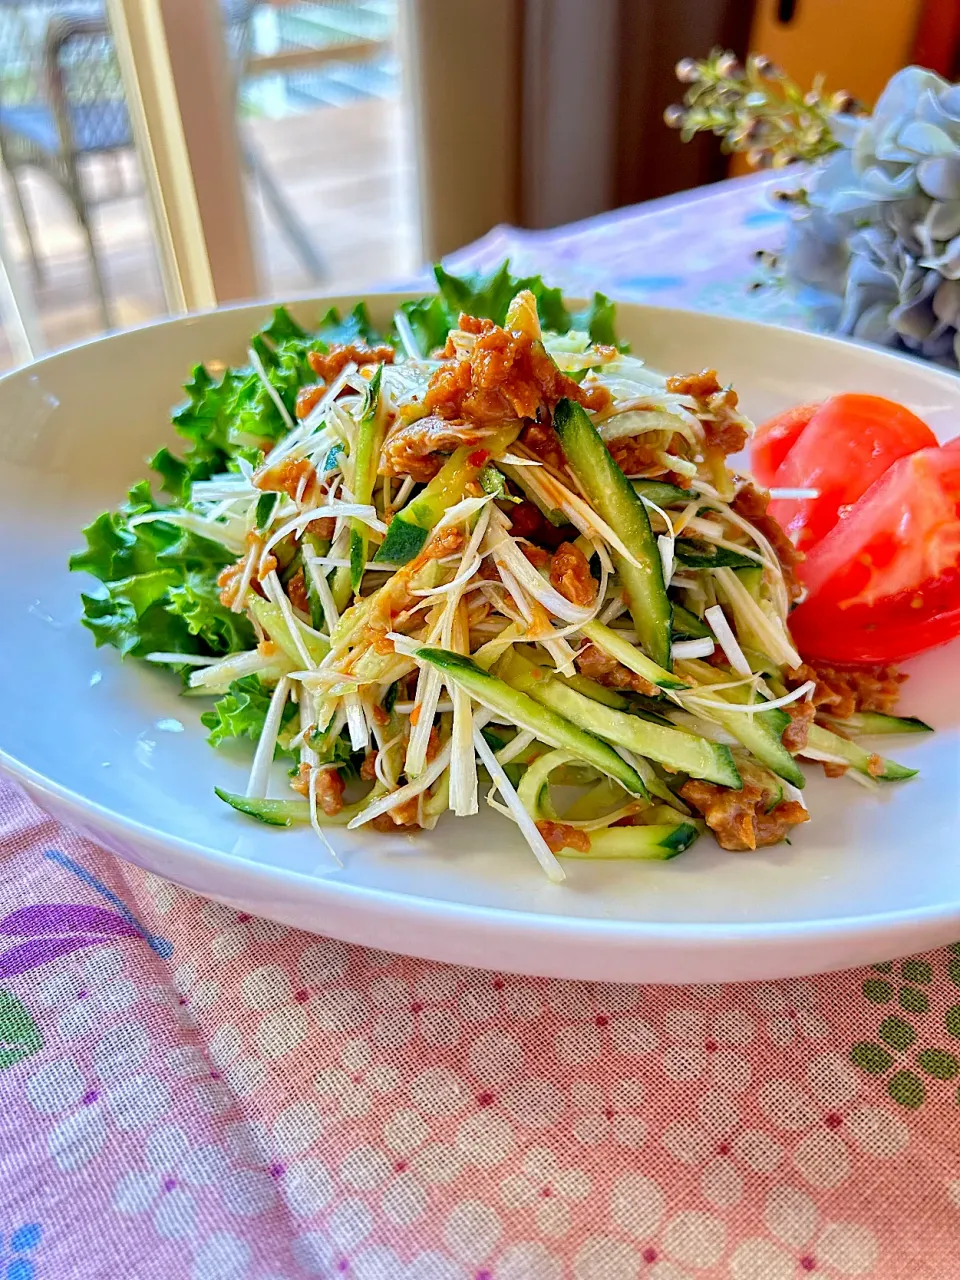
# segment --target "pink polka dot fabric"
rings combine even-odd
[[[13,786],[0,781],[0,1276],[6,1280],[526,1280],[956,1280],[960,1266],[960,947],[824,978],[722,987],[648,987],[560,982],[448,967],[309,936],[201,899],[118,861],[42,814]],[[491,265],[509,253],[517,271],[542,270],[572,291],[599,288],[618,296],[802,322],[803,315],[777,295],[745,292],[753,249],[777,245],[783,222],[763,203],[763,184],[748,180],[546,234],[498,230],[455,259],[456,266]]]
[[[950,950],[867,970],[804,980],[715,987],[649,987],[561,982],[449,967],[314,937],[206,901],[120,862],[47,818],[10,785],[0,783],[0,1045],[1,1275],[156,1280],[293,1280],[313,1276],[379,1280],[830,1280],[947,1280],[955,1275],[960,1232],[960,955]],[[32,1262],[35,1272],[2,1270],[16,1260]]]

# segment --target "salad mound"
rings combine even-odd
[[[181,456],[162,448],[151,461],[161,496],[142,480],[118,511],[98,516],[70,565],[101,580],[82,603],[96,642],[180,672],[185,694],[214,700],[201,716],[212,745],[248,738],[254,754],[245,794],[216,793],[235,809],[269,824],[311,823],[324,841],[327,827],[430,830],[447,811],[466,818],[487,804],[516,824],[549,877],[564,878],[558,857],[668,859],[683,851],[708,827],[725,849],[745,850],[776,843],[807,819],[799,757],[872,787],[913,773],[859,745],[860,734],[924,731],[928,726],[892,715],[900,679],[891,668],[855,673],[805,664],[791,637],[787,616],[798,597],[797,552],[767,509],[769,495],[727,467],[753,429],[713,370],[663,378],[616,341],[613,305],[600,294],[578,315],[538,278],[514,279],[506,264],[488,276],[458,278],[436,267],[438,294],[399,306],[388,334],[375,332],[363,303],[345,317],[331,310],[309,334],[282,307],[252,340],[246,366],[214,376],[198,366],[173,423],[188,443]],[[277,758],[287,762],[290,788],[282,799],[268,794]]]

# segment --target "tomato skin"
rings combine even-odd
[[[750,449],[752,475],[759,485],[768,488],[772,486],[778,469],[814,415],[821,406],[821,402],[812,402],[793,407],[769,419],[757,428],[751,440]]]
[[[811,658],[847,664],[901,661],[960,635],[960,446],[955,442],[948,447],[923,449],[894,463],[808,555],[800,570],[809,595],[790,616],[790,626],[800,653]]]
[[[936,615],[921,623],[885,631],[880,646],[873,644],[872,637],[868,637],[869,643],[863,646],[870,652],[877,648],[896,655],[887,659],[865,659],[871,661],[902,661],[948,642],[960,636],[960,606],[947,612]]]
[[[847,666],[899,663],[960,636],[960,603],[939,613],[928,613],[904,623],[881,608],[857,611],[845,611],[835,605],[806,601],[791,614],[790,627],[796,645],[803,658]],[[955,581],[953,598],[960,602],[960,581]]]
[[[852,505],[899,459],[918,450],[937,446],[937,440],[930,428],[905,407],[880,397],[858,394],[842,394],[825,401],[809,421],[775,473],[773,488],[815,488],[819,495],[816,499],[773,500],[769,509],[801,551],[808,552],[835,526],[845,508]]]

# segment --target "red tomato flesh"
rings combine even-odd
[[[809,553],[799,569],[809,595],[791,615],[790,627],[802,655],[842,664],[898,662],[960,635],[960,443],[954,441],[949,447],[924,449],[897,460]]]
[[[905,407],[883,398],[859,394],[842,394],[827,400],[813,415],[776,471],[773,488],[812,488],[819,494],[816,499],[784,499],[772,501],[769,509],[801,551],[809,552],[835,526],[845,508],[853,505],[894,462],[918,450],[936,446],[938,441],[929,427]]]
[[[796,406],[771,418],[757,428],[751,440],[750,450],[752,474],[758,483],[767,488],[771,487],[778,469],[820,406],[820,401]]]

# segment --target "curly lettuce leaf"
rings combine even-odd
[[[348,737],[345,731],[331,740],[326,734],[315,734],[311,740],[311,745],[316,752],[318,764],[335,764],[341,768],[347,768],[350,772],[355,772],[354,757],[362,761],[363,753],[355,753],[352,748]]]
[[[595,293],[591,304],[580,312],[571,313],[564,303],[561,289],[547,286],[540,275],[521,277],[511,275],[507,261],[489,273],[476,272],[457,277],[438,263],[434,268],[439,294],[427,298],[402,304],[400,309],[407,316],[422,352],[428,354],[443,346],[450,329],[455,328],[460,312],[493,320],[495,324],[504,325],[510,303],[517,292],[526,288],[534,294],[543,328],[563,335],[573,328],[588,332],[593,342],[617,346],[615,330],[615,305],[603,293]]]
[[[322,316],[315,333],[307,333],[283,307],[276,308],[272,318],[251,341],[251,346],[259,358],[270,381],[282,400],[289,415],[293,418],[298,390],[317,381],[308,359],[310,351],[328,351],[330,344],[363,342],[371,346],[382,339],[373,326],[365,303],[361,302],[343,317],[336,308],[331,308]],[[245,384],[239,389],[233,405],[235,420],[230,433],[230,443],[267,443],[284,434],[288,426],[259,377],[255,375],[256,386]]]
[[[255,637],[248,621],[221,606],[215,578],[232,557],[218,544],[159,521],[130,527],[134,516],[160,509],[146,480],[133,487],[121,509],[100,515],[84,530],[87,547],[70,558],[71,568],[87,572],[100,581],[100,589],[83,595],[84,619],[99,645],[112,644],[123,654],[143,655],[153,650],[218,655],[251,647]],[[188,508],[192,483],[238,467],[241,459],[258,466],[267,447],[286,432],[288,424],[257,372],[252,367],[228,368],[218,377],[199,364],[185,387],[187,400],[174,411],[173,423],[184,444],[181,455],[164,445],[149,462],[159,487],[176,505]],[[587,310],[572,316],[563,303],[560,290],[548,288],[539,276],[513,277],[506,262],[492,272],[455,276],[439,265],[435,269],[439,293],[401,305],[424,355],[442,347],[461,310],[503,323],[511,299],[519,289],[528,288],[535,294],[544,327],[563,333],[574,327],[586,329],[595,342],[615,342],[613,304],[598,293]],[[363,302],[342,316],[334,307],[321,317],[317,329],[310,333],[280,306],[250,342],[289,415],[293,414],[299,389],[317,380],[309,362],[310,350],[326,350],[332,342],[382,342]],[[324,465],[333,466],[336,446]],[[397,345],[395,331],[388,338]]]
[[[615,326],[616,306],[610,299],[600,292],[595,292],[590,306],[572,316],[570,328],[588,332],[592,342],[599,345],[616,346],[623,352],[629,351],[629,343],[618,341]]]
[[[188,400],[172,413],[175,431],[188,442],[181,459],[164,447],[151,459],[150,466],[161,476],[163,489],[178,505],[188,501],[191,483],[236,468],[238,456],[256,462],[260,452],[285,434],[289,426],[257,372],[251,368],[228,368],[219,379],[214,379],[205,367],[198,364],[185,388]],[[283,308],[278,308],[269,324],[251,342],[288,411],[292,416],[299,388],[316,380],[307,360],[308,350],[323,345],[304,333]]]
[[[130,526],[133,516],[158,509],[144,480],[130,491],[127,503],[116,512],[102,514],[84,529],[87,547],[69,558],[70,569],[88,572],[102,583],[97,593],[83,593],[84,624],[94,633],[97,645],[111,644],[122,653],[139,656],[156,650],[217,655],[251,647],[256,637],[246,616],[234,614],[220,603],[216,578],[233,557],[221,545],[161,521]]]
[[[182,620],[191,636],[197,637],[212,654],[234,653],[248,649],[255,643],[255,634],[247,617],[241,613],[235,613],[221,604],[215,574],[209,570],[187,569],[179,581],[168,587],[166,606],[168,612]]]
[[[461,312],[493,320],[495,324],[504,325],[510,303],[517,292],[526,289],[534,294],[543,328],[565,333],[570,328],[571,316],[564,305],[561,289],[547,287],[540,276],[514,277],[509,270],[509,262],[505,261],[495,270],[486,274],[478,272],[459,277],[448,272],[439,263],[433,268],[440,294],[455,317]]]
[[[307,331],[292,317],[286,307],[281,305],[275,308],[270,321],[260,329],[260,334],[271,342],[276,345],[291,339],[297,339],[302,340],[308,337]]]
[[[284,404],[289,417],[293,419],[298,390],[303,386],[317,380],[308,360],[309,351],[324,345],[313,341],[290,337],[274,347],[257,334],[250,345],[259,357],[265,373]],[[267,415],[269,435],[260,435],[259,440],[265,443],[285,434],[289,427],[260,378],[256,375],[259,395],[255,393],[237,405],[238,418],[235,427],[235,440],[241,432],[251,443],[258,441],[258,434],[263,424],[263,405],[261,397],[270,403],[272,414]]]
[[[335,307],[329,309],[322,317],[314,337],[320,339],[322,343],[353,343],[360,341],[372,346],[385,341],[384,337],[376,330],[371,321],[366,303],[362,301],[343,317]]]
[[[70,569],[88,572],[103,583],[147,572],[155,568],[158,554],[177,542],[180,534],[170,525],[146,524],[130,530],[129,521],[134,516],[156,509],[147,481],[142,481],[129,491],[127,501],[115,512],[104,512],[83,530],[87,545],[83,551],[72,554],[69,560]]]
[[[255,742],[261,737],[270,701],[270,692],[261,683],[258,676],[252,675],[233,682],[227,693],[218,698],[211,710],[201,714],[201,723],[210,730],[207,741],[216,748],[228,740],[247,738]],[[280,732],[274,754],[275,759],[295,754],[280,744],[296,714],[298,708],[289,701],[283,711]]]
[[[188,398],[171,416],[176,432],[188,442],[182,461],[183,471],[172,466],[170,450],[163,450],[151,460],[151,466],[163,476],[165,489],[178,501],[185,500],[191,480],[204,479],[225,469],[230,459],[231,408],[243,376],[239,370],[227,370],[219,380],[213,378],[203,365],[197,365],[184,388]]]
[[[408,301],[400,304],[399,310],[406,316],[417,343],[421,356],[428,356],[445,345],[449,330],[456,325],[456,318],[445,301],[438,293],[418,300]],[[395,345],[401,345],[395,334],[391,338]]]
[[[167,612],[163,603],[169,588],[176,575],[171,572],[156,571],[110,582],[98,595],[83,593],[81,599],[84,609],[83,624],[93,633],[97,647],[110,644],[123,655],[142,656],[152,651],[195,653],[201,647],[192,639],[184,623]]]
[[[335,306],[330,308],[321,316],[316,329],[312,332],[305,330],[290,314],[285,306],[276,307],[270,321],[259,330],[260,335],[274,345],[279,346],[291,340],[301,341],[312,347],[335,342],[346,343],[361,341],[371,345],[385,341],[372,324],[366,303],[362,301],[343,317]]]

